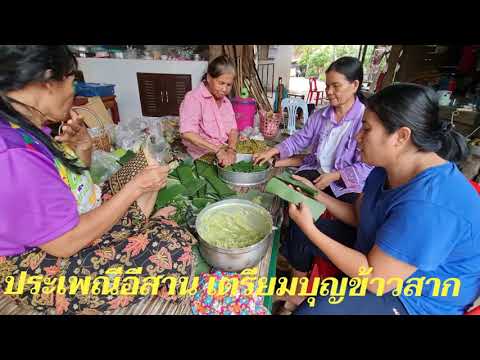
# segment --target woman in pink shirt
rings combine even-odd
[[[235,162],[238,133],[235,116],[231,103],[227,96],[231,90],[235,75],[235,64],[226,56],[219,56],[209,64],[207,72],[198,87],[187,93],[180,107],[180,131],[184,144],[192,158],[196,159],[213,152],[221,166],[228,166]]]

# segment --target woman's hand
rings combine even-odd
[[[91,150],[93,145],[92,137],[91,138],[83,121],[83,117],[77,114],[74,110],[70,110],[70,114],[71,118],[60,128],[59,135],[55,137],[55,140],[66,144],[72,148],[75,152]]]
[[[298,204],[289,203],[289,216],[298,226],[303,232],[306,232],[313,227],[315,227],[312,215],[310,210],[308,206],[303,203]]]
[[[253,160],[255,165],[261,165],[279,153],[278,149],[277,149],[274,147],[270,149],[263,152],[259,153],[253,155]]]
[[[312,182],[305,178],[297,175],[292,175],[292,178],[299,181],[317,191],[317,193],[314,199],[320,202],[323,202],[325,196],[330,197],[326,193],[321,190],[318,189]],[[303,192],[300,188],[296,188],[297,191],[303,194]],[[311,195],[307,195],[305,196],[309,196]]]
[[[309,180],[303,177],[296,175],[292,175],[292,178],[296,180],[301,182],[307,186],[315,190],[318,190],[314,184]]]
[[[220,165],[220,166],[224,167],[229,166],[235,163],[236,157],[236,153],[231,149],[221,149],[221,150],[217,152],[217,158]]]
[[[128,184],[133,187],[133,190],[137,192],[139,196],[143,194],[148,192],[157,191],[165,187],[167,183],[167,179],[169,170],[169,167],[167,166],[150,165],[144,169],[132,179]]]
[[[172,216],[175,215],[176,211],[176,208],[172,206],[168,206],[158,210],[155,214],[150,217],[155,218],[161,218],[159,217],[168,218]]]
[[[233,149],[229,148],[226,152],[226,158],[225,156],[224,166],[229,166],[235,163],[236,161],[236,153]]]
[[[341,176],[339,172],[332,172],[334,173],[329,173],[323,174],[316,178],[313,182],[314,183],[316,188],[320,190],[323,190],[327,187],[332,183],[341,179]]]

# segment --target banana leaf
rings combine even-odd
[[[293,179],[291,174],[287,172],[283,172],[282,174],[276,176],[276,179],[277,178],[288,184],[290,184],[301,189],[304,192],[313,197],[314,196],[318,193],[318,190],[316,190],[304,184],[300,181]]]
[[[135,157],[136,154],[132,151],[131,150],[127,150],[126,152],[118,161],[122,166],[128,162],[131,158]]]
[[[214,169],[213,165],[209,164],[206,162],[200,160],[196,160],[195,162],[195,166],[197,173],[198,176],[203,176],[203,173],[209,169]]]
[[[174,200],[175,197],[186,192],[187,189],[186,189],[184,185],[180,184],[174,184],[172,185],[167,187],[159,191],[157,196],[156,203],[155,205],[157,209],[164,207],[170,202]]]
[[[175,169],[176,173],[175,175],[177,176],[181,183],[185,186],[187,190],[184,194],[190,197],[194,196],[198,192],[204,195],[207,182],[206,180],[197,178],[194,173],[192,166],[184,161],[184,162]]]
[[[303,203],[308,206],[312,214],[314,221],[317,221],[326,209],[325,205],[298,192],[290,188],[282,181],[276,178],[272,178],[267,184],[264,191],[274,194],[287,201],[296,204]]]
[[[202,179],[195,179],[195,180],[187,184],[181,184],[185,186],[186,190],[185,195],[191,197],[193,196],[202,189],[206,188],[207,182],[206,180]]]
[[[208,182],[206,182],[205,186],[201,187],[197,192],[197,197],[202,198],[204,198],[206,196],[207,192]]]
[[[177,170],[175,169],[171,171],[168,176],[172,178],[177,179],[179,180],[179,176]]]
[[[192,201],[192,205],[201,210],[202,209],[208,205],[214,202],[215,201],[210,199],[204,198],[193,198]]]
[[[116,150],[112,152],[112,156],[113,155],[118,158],[116,159],[121,159],[127,152],[128,151],[122,148],[117,148]]]
[[[202,161],[197,160],[195,163],[196,165],[197,173],[208,181],[208,182],[215,190],[218,195],[222,198],[228,197],[236,194],[236,192],[234,191],[220,179],[217,175],[217,171],[215,167]]]
[[[184,186],[189,187],[189,184],[196,180],[196,178],[193,174],[193,171],[191,166],[184,163],[180,164],[176,169],[179,179]]]

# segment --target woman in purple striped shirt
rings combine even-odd
[[[362,97],[360,90],[363,79],[363,72],[362,63],[354,57],[343,57],[338,59],[329,66],[326,72],[326,93],[330,102],[329,106],[314,113],[308,120],[305,127],[278,145],[264,152],[254,156],[256,163],[262,163],[275,156],[279,156],[280,160],[276,162],[276,167],[287,166],[301,166],[297,175],[307,178],[313,182],[317,188],[341,200],[352,203],[362,190],[365,180],[373,167],[360,161],[360,153],[355,138],[361,128],[363,115],[365,107],[361,101]],[[296,155],[311,146],[312,151],[308,156]]]
[[[326,71],[326,93],[330,102],[329,106],[314,113],[303,128],[281,143],[267,151],[254,156],[256,162],[261,163],[279,155],[280,159],[274,164],[278,167],[285,166],[300,166],[297,176],[298,181],[305,178],[314,183],[316,188],[342,201],[353,203],[361,192],[372,167],[362,162],[356,138],[362,127],[362,120],[365,108],[360,90],[363,79],[362,63],[354,57],[342,57],[333,62]],[[280,250],[279,269],[292,270],[292,276],[300,277],[306,276],[312,265],[314,253],[309,246],[305,246],[305,236],[302,231],[295,223],[289,229],[287,238]],[[355,232],[354,228],[337,220],[318,219],[321,224],[321,231],[335,238],[340,237],[353,240]],[[279,314],[289,314],[303,299],[295,296],[282,299],[286,302]],[[312,151],[308,156],[296,155],[310,147]]]

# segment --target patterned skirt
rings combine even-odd
[[[40,275],[52,278],[64,275],[66,279],[72,276],[82,277],[89,276],[93,278],[104,275],[106,270],[110,268],[122,267],[124,272],[132,268],[142,268],[142,273],[137,276],[141,279],[145,276],[167,276],[192,278],[194,270],[194,258],[191,247],[197,241],[188,231],[181,228],[174,222],[163,218],[147,219],[135,202],[123,217],[110,231],[76,254],[68,258],[53,257],[37,247],[17,256],[0,256],[0,294],[6,285],[5,279],[9,276],[19,277],[24,270],[29,276]],[[80,291],[71,296],[68,291],[63,295],[56,292],[46,294],[42,292],[32,294],[27,285],[21,295],[10,295],[18,302],[46,314],[100,314],[131,305],[146,297],[139,295],[95,295],[91,293],[83,296]],[[177,301],[183,300],[173,295],[169,297],[167,286],[161,286],[157,295],[146,296],[160,296],[166,300]],[[102,201],[106,201],[113,196],[112,187],[106,183],[102,189]],[[69,289],[68,280],[64,288]]]

